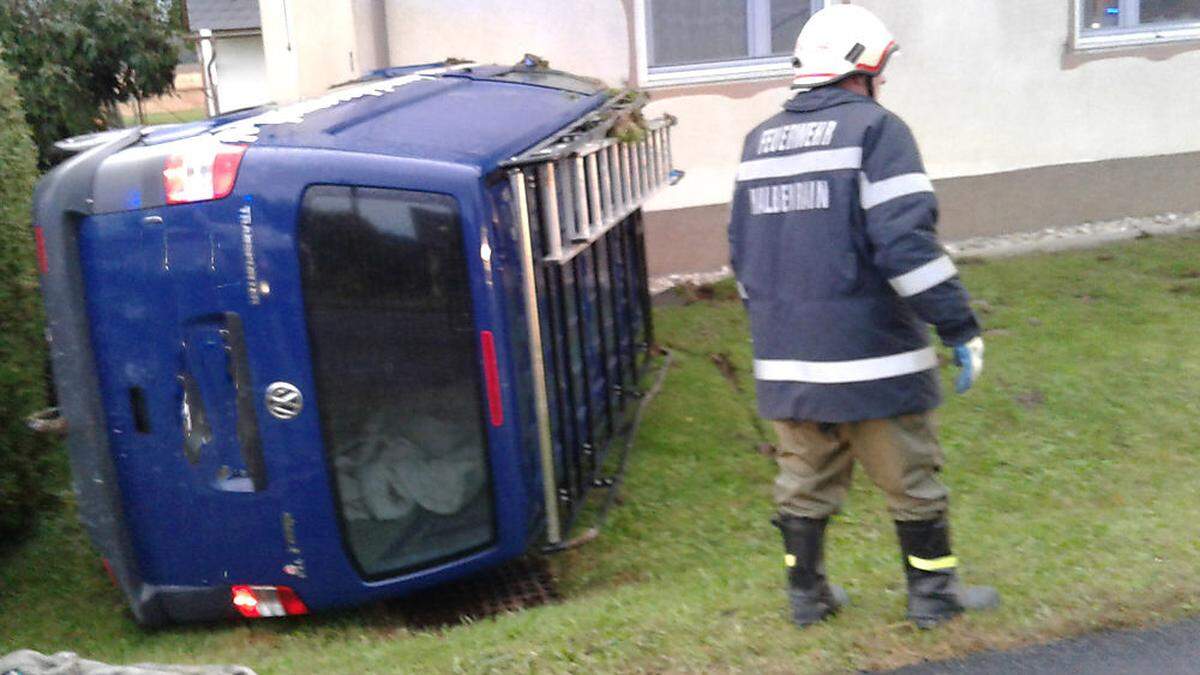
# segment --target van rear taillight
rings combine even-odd
[[[502,393],[499,377],[495,340],[492,331],[481,331],[481,345],[483,353],[485,380],[489,406],[491,422],[493,426],[499,427],[503,425],[504,419]]]
[[[167,156],[163,169],[163,182],[168,204],[189,203],[223,198],[232,193],[241,159],[246,149],[245,145],[230,145],[205,138],[181,145],[181,151]]]
[[[249,618],[261,618],[308,614],[309,610],[292,589],[285,586],[258,586],[238,585],[231,588],[231,600],[234,607],[243,616]]]
[[[36,249],[36,254],[40,273],[44,275],[48,273],[49,269],[49,262],[46,247],[44,232],[42,226],[34,226],[35,241]]]

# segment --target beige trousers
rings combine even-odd
[[[839,510],[850,486],[854,462],[859,461],[872,481],[885,493],[892,518],[902,521],[922,521],[936,518],[948,509],[948,490],[937,477],[945,459],[937,439],[933,412],[882,419],[843,423],[825,423],[786,420],[773,423],[780,439],[776,459],[780,470],[775,485],[775,498],[780,514],[817,519],[826,518]]]

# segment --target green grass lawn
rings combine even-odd
[[[161,125],[174,124],[199,120],[206,118],[206,112],[201,108],[174,112],[155,112],[146,114],[145,125]],[[138,124],[136,115],[129,115],[125,117],[125,122],[127,126],[132,126]]]
[[[970,395],[950,398],[940,413],[957,550],[967,579],[995,584],[1004,596],[1002,610],[967,617],[935,631],[917,632],[904,619],[904,591],[898,553],[882,498],[859,471],[848,508],[831,526],[828,564],[831,577],[848,588],[854,603],[833,621],[802,632],[788,624],[784,611],[782,550],[770,523],[772,464],[755,450],[762,440],[754,419],[749,346],[743,312],[728,283],[718,287],[716,297],[658,311],[659,339],[677,354],[665,388],[649,409],[631,464],[623,499],[600,540],[554,559],[564,597],[563,603],[440,631],[416,632],[404,628],[396,604],[298,620],[177,628],[144,633],[131,622],[66,507],[47,515],[37,535],[0,559],[0,652],[20,647],[46,651],[71,650],[106,661],[239,662],[265,673],[659,671],[819,672],[883,667],[1045,640],[1099,628],[1170,620],[1200,611],[1200,348],[1196,341],[1200,303],[1200,238],[1138,241],[1108,249],[963,265],[963,274],[989,330],[986,373]],[[738,371],[732,380],[714,364],[713,354],[727,355]]]

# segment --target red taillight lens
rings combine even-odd
[[[49,265],[43,228],[40,226],[35,226],[34,229],[36,248],[36,252],[40,273],[44,275],[48,273],[49,269]]]
[[[481,346],[491,422],[493,426],[500,427],[504,422],[504,417],[501,386],[499,378],[497,358],[494,335],[491,331],[481,331]]]
[[[234,586],[232,589],[232,602],[235,608],[244,616],[248,618],[257,618],[261,616],[258,607],[258,600],[252,588],[248,586]]]
[[[258,586],[238,585],[231,588],[231,600],[234,607],[242,616],[249,618],[275,617],[307,614],[309,610],[292,588],[284,586]]]
[[[228,196],[233,190],[240,162],[245,150],[245,146],[227,146],[228,150],[217,153],[214,159],[212,174],[212,180],[214,200]]]
[[[224,198],[232,192],[242,157],[247,146],[223,144],[205,137],[181,146],[181,152],[169,155],[164,162],[163,182],[168,204],[190,203]]]
[[[120,586],[114,571],[108,558],[102,558],[101,561],[109,579],[113,586],[119,588]]]
[[[292,588],[280,586],[276,588],[278,599],[286,615],[300,615],[307,614],[309,610],[296,594]]]

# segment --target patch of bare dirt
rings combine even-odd
[[[1017,395],[1014,398],[1015,402],[1028,410],[1033,410],[1039,408],[1045,404],[1046,400],[1044,393],[1039,389],[1035,388]]]
[[[690,283],[681,287],[681,292],[684,296],[688,305],[698,301],[711,301],[715,299],[717,295],[714,286],[710,284],[691,284]]]
[[[741,391],[741,385],[737,367],[732,361],[729,355],[723,351],[718,353],[713,353],[709,355],[710,360],[722,375],[736,390]]]

